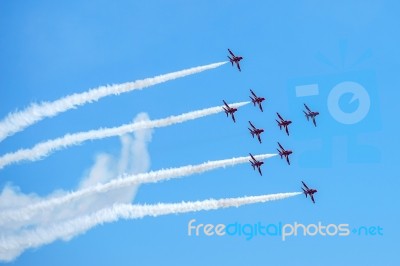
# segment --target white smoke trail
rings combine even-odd
[[[153,183],[164,180],[197,174],[223,167],[233,166],[239,164],[248,162],[250,158],[249,156],[207,162],[197,165],[191,165],[175,168],[167,169],[129,176],[124,176],[103,184],[99,184],[83,189],[63,195],[63,196],[51,198],[19,209],[5,210],[0,213],[0,226],[5,226],[6,228],[8,224],[14,225],[26,221],[30,221],[32,217],[38,213],[46,213],[49,209],[95,193],[101,193],[120,188],[145,183]],[[253,156],[258,160],[263,160],[277,155],[275,154],[262,154]]]
[[[47,117],[52,117],[58,115],[58,114],[85,104],[93,102],[110,95],[117,95],[134,90],[138,90],[158,84],[204,71],[216,68],[227,63],[227,61],[192,68],[144,79],[110,86],[103,86],[81,93],[76,93],[62,98],[52,102],[33,103],[28,107],[23,110],[8,114],[0,123],[0,142],[6,138],[34,124]]]
[[[71,134],[67,134],[62,137],[36,144],[33,148],[27,149],[21,149],[15,152],[8,153],[0,157],[0,169],[1,169],[8,165],[22,161],[35,161],[50,155],[53,152],[73,145],[77,145],[89,140],[101,139],[109,137],[118,136],[135,131],[144,129],[164,127],[179,123],[196,119],[206,116],[216,114],[224,111],[222,106],[218,106],[190,112],[175,116],[166,117],[168,118],[146,121],[136,122],[119,126],[120,127],[104,128]],[[250,103],[248,102],[241,102],[230,104],[231,107],[237,108]]]
[[[27,249],[41,246],[52,242],[58,239],[69,239],[78,234],[86,231],[95,226],[100,224],[114,222],[120,219],[137,219],[149,216],[156,217],[162,215],[202,211],[205,210],[214,210],[222,208],[235,207],[239,207],[245,205],[284,199],[302,194],[301,192],[294,192],[290,193],[282,193],[266,195],[220,199],[219,200],[211,199],[202,201],[175,203],[161,203],[154,205],[141,205],[119,204],[112,207],[103,209],[92,214],[77,218],[60,224],[56,224],[52,226],[39,228],[31,230],[26,230],[15,236],[5,236],[0,239],[0,259],[4,261],[9,261],[15,258]]]

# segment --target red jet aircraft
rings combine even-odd
[[[264,132],[264,129],[259,129],[254,126],[251,122],[250,120],[249,123],[252,128],[248,128],[250,132],[250,133],[254,139],[255,134],[256,135],[260,143],[262,143],[261,139],[260,134]]]
[[[316,189],[312,189],[308,188],[308,186],[302,181],[301,181],[304,187],[304,189],[302,186],[302,189],[307,199],[307,195],[310,195],[310,197],[313,203],[315,204],[315,202],[313,194],[317,192],[317,190]]]
[[[308,122],[310,117],[311,118],[315,127],[317,126],[316,123],[315,117],[320,114],[318,113],[320,112],[317,112],[311,111],[309,107],[305,104],[304,105],[307,111],[303,111],[307,119]]]
[[[293,122],[289,120],[284,120],[280,114],[278,112],[277,115],[279,117],[280,121],[276,120],[276,122],[277,122],[280,129],[282,129],[282,127],[284,127],[286,131],[287,135],[289,135],[289,133],[288,126]]]
[[[256,160],[252,154],[250,152],[249,154],[251,158],[252,159],[248,161],[251,163],[251,164],[254,170],[255,170],[257,166],[257,168],[261,176],[262,176],[261,168],[260,168],[262,164],[263,166],[264,162]]]
[[[231,50],[229,48],[228,50],[229,52],[232,57],[228,56],[229,59],[233,67],[234,62],[236,64],[239,71],[241,71],[240,65],[239,62],[244,58],[241,56],[235,56]]]
[[[236,122],[234,114],[237,110],[237,108],[234,108],[230,107],[223,99],[223,102],[225,106],[226,107],[222,107],[224,110],[228,118],[229,113],[231,115],[234,122]]]
[[[250,88],[250,91],[252,95],[251,97],[250,95],[250,97],[252,101],[254,106],[255,106],[257,103],[259,107],[262,112],[263,112],[263,109],[261,103],[266,99],[262,97],[258,97]]]
[[[289,155],[293,153],[291,150],[285,150],[279,142],[278,143],[278,144],[280,148],[281,149],[277,149],[282,160],[283,157],[285,157],[288,164],[290,165]]]

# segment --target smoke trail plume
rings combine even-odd
[[[301,192],[293,192],[291,193],[282,193],[267,195],[234,198],[218,199],[220,200],[211,199],[202,201],[175,203],[176,204],[161,203],[154,205],[141,205],[117,204],[110,208],[106,208],[94,213],[52,226],[23,231],[17,235],[2,237],[0,240],[0,259],[4,261],[9,261],[17,257],[28,248],[33,248],[48,244],[58,239],[68,240],[77,234],[82,233],[99,224],[114,222],[120,219],[137,219],[149,216],[157,217],[162,215],[194,212],[206,210],[213,210],[231,207],[239,207],[245,205],[284,199],[302,194]]]
[[[218,106],[190,112],[175,116],[166,117],[168,118],[146,121],[136,122],[119,126],[120,127],[104,128],[71,134],[67,134],[62,137],[36,144],[35,146],[29,149],[21,149],[15,152],[8,153],[0,157],[0,169],[1,169],[8,165],[22,161],[37,161],[49,155],[54,152],[74,145],[78,145],[86,141],[107,138],[107,137],[120,136],[134,131],[152,128],[166,127],[171,125],[184,122],[219,113],[224,111],[222,106]],[[229,106],[233,107],[240,107],[249,103],[250,102],[240,102],[238,103],[234,103]]]
[[[103,86],[81,93],[76,93],[59,99],[52,102],[33,103],[28,107],[23,110],[8,114],[0,123],[0,142],[6,138],[48,117],[52,117],[58,115],[58,114],[85,104],[97,101],[105,96],[116,95],[134,90],[138,90],[175,79],[202,72],[203,71],[213,69],[228,63],[226,62],[220,62],[178,71],[141,80],[108,86]]]
[[[55,197],[15,210],[5,210],[0,213],[0,226],[5,226],[6,228],[8,223],[14,226],[19,223],[23,223],[31,220],[33,216],[39,212],[41,213],[46,212],[50,209],[62,204],[70,202],[95,193],[103,193],[115,189],[145,183],[154,183],[164,180],[197,174],[223,167],[233,166],[238,164],[247,163],[251,157],[247,156],[236,158],[206,162],[198,165],[191,165],[175,168],[167,169],[129,176],[124,176],[103,184],[98,184],[90,187],[66,194],[60,197]],[[258,160],[263,160],[277,155],[275,154],[262,154],[253,156]]]

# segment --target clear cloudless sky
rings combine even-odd
[[[0,1],[0,117],[37,101],[51,101],[66,95],[102,85],[131,81],[187,68],[226,60],[227,47],[244,57],[241,72],[227,64],[219,68],[138,91],[112,96],[42,121],[0,143],[1,154],[69,133],[129,123],[138,112],[147,112],[153,119],[218,105],[224,100],[231,102],[248,100],[250,88],[266,99],[263,113],[249,104],[238,111],[236,124],[221,114],[165,128],[156,129],[149,147],[152,170],[207,161],[276,151],[277,141],[294,150],[291,167],[277,157],[265,161],[262,178],[247,164],[171,181],[140,186],[133,203],[172,202],[299,191],[301,179],[318,189],[315,206],[304,195],[276,202],[213,211],[116,222],[99,226],[67,242],[58,241],[23,254],[10,265],[325,265],[400,265],[397,247],[399,215],[397,193],[400,177],[395,167],[398,157],[398,105],[400,83],[398,71],[400,67],[399,4],[395,1],[195,1],[45,1]],[[103,152],[118,154],[120,147],[118,137],[87,143],[58,152],[39,162],[25,162],[9,166],[0,171],[0,187],[11,184],[24,192],[45,196],[58,189],[75,190],[85,172],[93,163],[96,154]],[[205,237],[188,237],[187,226],[190,219],[196,219],[196,223],[254,224],[258,223],[349,224],[351,228],[381,226],[384,235],[351,234],[347,237],[297,236],[283,241],[277,236],[257,236],[248,241],[243,236]],[[359,123],[348,125],[336,121],[330,110],[328,96],[336,85],[348,81],[357,82],[366,90],[370,98],[369,110]],[[353,100],[350,92],[343,94],[336,106],[348,115],[356,112],[366,98]],[[312,97],[295,97],[295,86],[317,84],[320,94]],[[276,127],[275,116],[276,111],[293,120],[289,137]],[[321,112],[316,129],[302,114],[303,102]],[[265,129],[261,145],[247,133],[248,120]]]

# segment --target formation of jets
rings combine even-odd
[[[289,131],[289,127],[293,121],[284,119],[280,113],[276,112],[277,117],[276,121],[278,125],[280,130],[284,129],[288,137],[290,135]],[[257,137],[259,143],[262,144],[261,134],[264,133],[264,129],[256,127],[250,120],[248,122],[250,126],[248,129],[250,133],[253,138]],[[304,109],[303,112],[308,122],[311,119],[315,127],[317,127],[316,118],[320,113],[316,111],[312,111],[304,102],[305,111]],[[261,112],[263,112],[262,102],[266,100],[266,98],[257,96],[255,92],[250,88],[250,98],[254,106],[257,105]],[[285,158],[288,165],[290,165],[290,161],[289,156],[294,152],[291,150],[286,150],[278,141],[278,147],[277,151],[281,159]],[[258,170],[259,174],[262,176],[261,166],[265,163],[264,162],[255,158],[250,152],[249,155],[249,161],[254,170]],[[222,107],[225,112],[227,117],[230,115],[234,123],[236,124],[235,113],[239,109],[231,107],[223,99],[224,106]],[[239,62],[244,58],[241,56],[236,56],[229,48],[228,50],[229,54],[228,57],[232,66],[235,64],[240,72],[241,70]],[[311,189],[302,181],[301,181],[303,185],[302,189],[306,197],[310,196],[313,203],[315,203],[314,194],[318,191],[315,189]]]

